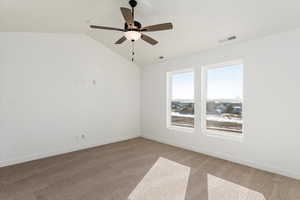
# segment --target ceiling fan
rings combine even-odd
[[[124,36],[115,42],[115,44],[122,44],[126,39],[132,42],[134,42],[140,39],[140,38],[146,42],[152,45],[157,45],[158,41],[144,34],[144,32],[150,32],[168,30],[172,29],[173,27],[172,23],[165,23],[154,25],[143,27],[142,28],[142,24],[134,19],[134,9],[137,5],[137,1],[135,0],[130,0],[129,3],[132,9],[121,7],[120,9],[125,21],[124,29],[103,26],[91,25],[90,28],[99,29],[118,31],[124,32]]]

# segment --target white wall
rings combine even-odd
[[[142,135],[145,137],[223,158],[300,179],[300,128],[299,123],[300,103],[300,59],[300,29],[238,44],[222,46],[216,49],[172,60],[159,64],[144,67],[142,74]],[[196,71],[196,100],[200,99],[201,76],[200,78],[201,66],[229,61],[243,58],[244,62],[244,123],[245,129],[243,142],[239,142],[206,136],[200,129],[200,101],[196,105],[196,127],[194,133],[187,133],[166,129],[166,71],[195,67]]]
[[[51,34],[29,33],[0,33],[0,142],[0,166],[8,165],[29,160],[83,148],[132,138],[140,135],[140,68],[112,52],[102,45],[86,36],[78,34]],[[82,133],[87,134],[85,139],[79,138]]]

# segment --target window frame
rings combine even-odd
[[[194,104],[194,110],[195,108],[195,70],[192,68],[186,68],[188,69],[184,69],[173,71],[168,71],[166,76],[167,78],[167,100],[166,104],[167,108],[166,119],[167,121],[166,126],[167,124],[167,129],[183,132],[193,133],[195,129],[195,110],[194,113],[194,127],[192,128],[188,127],[184,127],[172,125],[171,120],[171,112],[172,94],[172,76],[176,74],[187,73],[192,72],[194,75],[193,85],[194,89],[194,100],[193,98]]]
[[[244,135],[244,114],[242,119],[243,121],[242,128],[242,132],[238,133],[231,131],[213,130],[207,129],[206,122],[206,110],[207,90],[207,76],[208,70],[232,66],[235,65],[243,65],[243,69],[245,67],[244,63],[242,59],[238,59],[240,60],[236,60],[225,62],[210,65],[202,66],[201,69],[201,101],[200,99],[201,107],[201,113],[200,117],[201,121],[201,131],[207,136],[220,138],[224,139],[228,139],[236,141],[243,141]],[[242,95],[244,100],[244,72],[242,75],[243,79],[243,93]],[[244,113],[244,101],[242,102],[243,112]]]

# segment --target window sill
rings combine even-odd
[[[210,137],[219,138],[221,139],[234,141],[239,142],[243,142],[243,137],[244,139],[243,133],[239,134],[240,133],[229,132],[221,131],[207,130],[203,130],[203,132],[204,132],[206,136]]]
[[[176,131],[181,132],[193,133],[194,132],[194,128],[181,127],[177,126],[171,126],[167,127],[168,129]]]

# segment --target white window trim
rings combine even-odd
[[[227,131],[211,130],[207,129],[206,124],[206,109],[207,89],[207,71],[210,69],[220,68],[228,66],[237,65],[244,65],[244,64],[243,60],[239,59],[241,60],[237,60],[226,62],[215,64],[203,66],[201,69],[201,120],[201,131],[207,136],[209,136],[223,139],[227,139],[242,142],[244,137],[244,119],[243,122],[242,133],[238,133]],[[244,109],[244,103],[243,105],[243,111]]]
[[[166,104],[167,108],[167,116],[166,114],[167,127],[168,129],[177,131],[182,132],[193,133],[195,129],[196,128],[191,128],[185,127],[175,126],[171,124],[171,112],[172,88],[171,79],[172,75],[177,74],[183,73],[192,72],[195,74],[195,72],[193,68],[187,68],[189,69],[185,69],[173,71],[167,72],[167,93],[167,100]],[[194,79],[194,91],[195,89],[195,77]],[[195,96],[194,98],[194,105],[195,103]],[[195,120],[195,116],[194,114],[194,118]],[[195,95],[195,90],[194,93]],[[193,122],[195,123],[195,121]],[[195,126],[195,124],[193,125]]]

